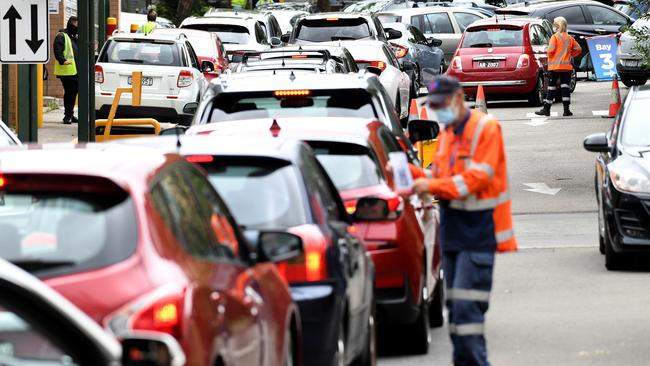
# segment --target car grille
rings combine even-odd
[[[650,201],[641,201],[635,198],[622,200],[620,207],[615,210],[617,219],[623,234],[626,236],[636,239],[650,239]]]

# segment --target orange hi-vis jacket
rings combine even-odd
[[[429,171],[413,166],[409,166],[414,178],[430,177],[429,192],[442,201],[441,219],[446,216],[450,222],[445,223],[442,219],[441,233],[448,237],[459,237],[472,242],[483,242],[487,240],[496,243],[496,251],[517,251],[517,243],[513,231],[505,151],[500,124],[496,119],[477,110],[472,110],[461,132],[456,132],[450,126],[441,132],[438,139],[438,149]],[[445,230],[465,231],[445,234]],[[487,214],[487,219],[477,219],[480,215]],[[464,246],[471,248],[472,243],[460,244]],[[445,238],[442,237],[443,248],[445,248]],[[485,226],[484,230],[474,226]],[[494,237],[484,238],[493,234]],[[474,232],[468,236],[467,232]],[[484,236],[477,239],[477,235]]]
[[[556,33],[551,37],[547,51],[548,59],[548,71],[570,71],[574,69],[571,63],[571,59],[578,56],[583,51],[576,40],[566,32],[561,33]]]

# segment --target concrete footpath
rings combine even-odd
[[[62,106],[60,108],[52,110],[43,114],[43,127],[38,130],[38,142],[42,144],[45,143],[57,143],[76,142],[77,136],[77,124],[63,125],[64,110]],[[75,107],[75,116],[78,115]]]

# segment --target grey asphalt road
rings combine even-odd
[[[607,130],[613,120],[594,115],[609,108],[611,83],[580,82],[573,96],[573,117],[532,118],[526,114],[536,111],[522,102],[488,103],[488,110],[501,121],[506,142],[509,165],[515,228],[521,250],[516,253],[498,255],[495,271],[495,282],[487,319],[488,352],[492,364],[497,366],[578,365],[650,365],[650,348],[646,346],[650,328],[650,293],[645,291],[650,272],[650,266],[642,263],[625,272],[608,272],[604,267],[604,258],[598,253],[597,216],[594,194],[594,154],[582,150],[582,141],[586,135]],[[404,355],[398,339],[387,339],[383,345],[379,366],[413,365],[451,365],[451,347],[445,327],[431,330],[432,342],[429,354],[424,356]],[[552,111],[562,113],[562,104],[554,104]],[[539,191],[529,192],[526,183]],[[628,90],[620,89],[623,97]]]

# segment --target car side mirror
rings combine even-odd
[[[421,141],[428,141],[436,139],[439,133],[440,129],[438,123],[434,121],[426,120],[413,120],[408,123],[409,140],[413,143]]]
[[[416,64],[410,61],[405,60],[400,62],[400,68],[402,71],[409,72],[413,72],[416,68]]]
[[[389,206],[389,202],[385,199],[376,197],[368,197],[362,197],[357,201],[353,217],[355,221],[379,221],[388,220],[394,218],[397,212],[392,213]]]
[[[376,75],[379,76],[381,75],[382,71],[380,68],[372,66],[367,66],[365,69],[366,71]]]
[[[122,361],[121,365],[126,366],[180,366],[185,365],[186,357],[181,347],[174,337],[165,333],[151,332],[139,332],[121,336],[122,352]]]
[[[427,39],[427,44],[431,47],[439,47],[443,44],[442,40],[432,37],[428,38]]]
[[[398,39],[402,37],[402,32],[394,29],[385,29],[386,36],[387,40],[391,40]]]
[[[291,34],[290,33],[286,33],[280,36],[280,40],[284,43],[289,43],[291,36]]]
[[[201,71],[204,72],[213,72],[216,68],[213,62],[209,61],[202,61],[201,64]]]
[[[584,149],[591,152],[608,152],[610,149],[609,143],[607,137],[605,133],[598,133],[587,136],[584,140],[583,145]]]
[[[160,133],[161,136],[169,136],[184,135],[186,132],[188,127],[184,126],[177,126],[179,125],[169,128],[162,129]]]
[[[281,46],[283,42],[280,37],[271,37],[270,40],[270,44],[274,47],[276,47]]]
[[[297,235],[286,232],[278,231],[279,232],[269,231],[264,231],[259,234],[258,241],[258,250],[257,257],[259,261],[270,261],[275,263],[285,261],[300,256],[304,253],[304,244],[302,239]]]
[[[195,114],[198,108],[198,103],[196,102],[192,102],[185,104],[185,106],[183,108],[183,113],[186,114],[191,114],[191,115]]]

